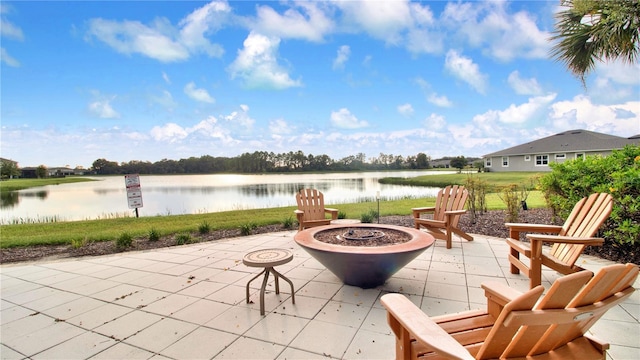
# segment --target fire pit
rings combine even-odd
[[[375,224],[359,224],[355,225],[330,225],[311,228],[298,232],[294,237],[295,241],[311,255],[326,267],[346,284],[366,288],[371,288],[381,285],[395,273],[433,244],[434,238],[430,234],[415,229],[391,225]]]

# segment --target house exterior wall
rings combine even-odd
[[[491,172],[503,172],[518,171],[541,172],[552,171],[548,164],[553,163],[560,163],[568,160],[572,160],[582,156],[600,155],[605,156],[610,155],[613,151],[594,151],[592,152],[572,152],[560,153],[556,152],[533,154],[520,155],[500,156],[489,157],[484,159],[485,169]],[[545,155],[546,157],[546,165],[545,162]],[[502,163],[505,162],[506,166]]]

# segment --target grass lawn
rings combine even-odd
[[[58,185],[67,183],[71,183],[91,181],[96,181],[88,178],[78,177],[66,177],[62,178],[53,178],[31,179],[12,179],[0,181],[0,192],[7,192],[21,190],[29,188],[44,186],[49,185]]]
[[[236,229],[250,224],[263,225],[284,223],[288,218],[295,219],[293,212],[297,207],[282,207],[278,208],[230,211],[204,214],[142,217],[138,218],[133,217],[80,221],[6,225],[0,226],[0,248],[23,246],[65,244],[80,241],[108,241],[117,239],[122,233],[127,233],[134,237],[146,237],[152,229],[161,235],[189,232],[197,232],[201,225],[206,224],[213,230],[220,229]],[[411,207],[431,206],[435,205],[435,198],[422,198],[420,199],[408,199],[380,202],[380,215],[411,215]],[[346,204],[327,204],[327,206],[337,208],[349,218],[360,218],[360,215],[377,209],[377,202],[365,202]],[[546,207],[544,199],[540,192],[532,191],[527,201],[530,208]],[[496,194],[487,194],[487,203],[490,210],[507,208]]]
[[[393,184],[419,186],[423,186],[444,187],[451,184],[464,185],[467,178],[472,177],[485,181],[489,185],[492,192],[502,187],[513,184],[525,186],[530,190],[534,189],[537,182],[537,178],[545,173],[538,172],[490,172],[486,173],[470,173],[448,174],[426,175],[409,178],[385,178],[381,180],[382,183]]]

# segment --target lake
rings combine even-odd
[[[383,177],[413,177],[444,172],[420,171],[367,172],[353,173],[276,174],[255,175],[225,174],[197,175],[140,175],[140,182],[142,193],[143,207],[139,209],[139,216],[176,215],[290,206],[296,206],[295,193],[301,188],[314,188],[324,193],[326,205],[367,201],[374,201],[378,191],[382,200],[395,200],[403,198],[436,196],[439,188],[418,187],[380,184],[377,180]],[[97,181],[47,186],[23,190],[4,195],[0,204],[2,211],[0,223],[5,224],[17,222],[48,221],[55,219],[59,221],[83,220],[129,216],[134,216],[133,210],[128,208],[124,176],[90,176]]]

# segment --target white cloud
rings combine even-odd
[[[250,108],[244,104],[240,104],[240,111],[234,111],[230,114],[224,117],[225,120],[233,124],[236,124],[248,129],[252,127],[255,122],[255,120],[250,117],[248,113]]]
[[[167,142],[170,143],[174,143],[180,140],[184,139],[188,136],[188,132],[184,128],[177,124],[173,123],[168,123],[161,126],[154,126],[150,131],[152,137],[157,141]]]
[[[439,130],[444,128],[446,124],[446,120],[445,120],[444,116],[433,113],[426,118],[425,118],[423,122],[425,127],[432,130]]]
[[[350,56],[351,51],[349,46],[347,45],[343,45],[338,49],[336,57],[333,62],[333,69],[340,69],[344,68],[345,63],[347,62]]]
[[[179,26],[181,27],[179,40],[183,44],[193,53],[202,52],[206,53],[211,57],[221,57],[224,51],[221,46],[217,44],[213,44],[206,39],[204,35],[213,33],[222,27],[227,15],[231,10],[226,1],[213,1],[196,10],[180,21]]]
[[[440,107],[450,107],[453,105],[451,101],[444,95],[439,95],[435,93],[431,93],[427,98],[428,102]]]
[[[539,29],[535,22],[535,18],[527,12],[522,11],[511,14],[507,12],[508,2],[502,1],[495,2],[473,2],[459,3],[448,2],[442,15],[443,25],[448,27],[451,33],[457,33],[473,47],[481,48],[485,54],[503,61],[510,61],[517,57],[534,58],[547,58],[550,47],[549,38],[551,34],[547,31]]]
[[[623,85],[640,85],[640,63],[628,64],[621,61],[611,61],[613,62],[602,63],[598,62],[596,72],[598,76],[607,79],[609,79],[615,83]]]
[[[520,77],[519,71],[514,71],[509,74],[508,78],[508,82],[511,87],[517,94],[524,95],[538,95],[542,93],[542,89],[535,78],[524,79]]]
[[[284,135],[289,134],[293,132],[293,128],[283,119],[275,119],[277,120],[270,121],[269,124],[269,130],[272,134],[277,135]]]
[[[287,9],[282,15],[278,13],[272,8],[266,5],[257,6],[257,18],[251,25],[252,30],[281,38],[290,38],[303,39],[316,42],[322,41],[325,34],[329,33],[335,26],[332,20],[319,8],[317,3],[311,2],[301,2],[293,4],[302,10],[302,14],[298,9],[292,8]]]
[[[411,104],[407,103],[405,104],[399,105],[397,108],[398,113],[399,113],[404,116],[408,117],[414,114],[414,110]]]
[[[291,79],[287,71],[280,66],[277,61],[277,52],[280,41],[278,38],[272,38],[253,32],[251,32],[245,40],[243,44],[244,48],[238,51],[238,56],[228,68],[232,78],[239,77],[243,79],[246,86],[250,88],[268,88],[283,89],[302,85],[301,81]]]
[[[168,75],[164,72],[162,72],[162,76],[164,81],[168,84],[171,84],[171,81]]]
[[[150,97],[151,101],[163,107],[169,111],[173,111],[177,105],[173,98],[173,97],[169,91],[165,90],[163,90],[161,95],[157,96],[153,95]]]
[[[9,66],[14,67],[18,67],[21,65],[19,61],[11,56],[6,50],[5,48],[0,48],[0,60]]]
[[[525,103],[518,105],[512,104],[507,108],[503,110],[490,110],[482,114],[476,115],[473,119],[474,123],[481,126],[483,129],[487,130],[497,123],[504,124],[523,124],[537,119],[536,115],[539,115],[555,98],[557,94],[553,93],[545,96],[532,97]]]
[[[209,42],[204,35],[214,31],[225,16],[231,10],[225,2],[218,2],[214,1],[196,10],[180,21],[177,29],[167,18],[156,18],[151,24],[146,25],[138,21],[119,21],[96,18],[88,20],[89,28],[87,35],[87,40],[95,38],[107,44],[118,52],[125,54],[140,54],[164,62],[184,61],[194,54],[203,52],[212,57],[221,57],[224,51],[220,45]]]
[[[185,86],[184,91],[186,95],[195,100],[200,102],[213,103],[216,101],[206,90],[201,88],[196,88],[195,82],[190,82]]]
[[[412,21],[411,12],[408,1],[405,0],[401,1],[344,1],[335,3],[342,11],[348,22],[347,25],[352,25],[356,31],[362,29],[374,38],[382,40],[389,44],[399,45],[402,41],[402,33]]]
[[[367,127],[368,123],[364,120],[360,120],[347,109],[342,107],[339,111],[333,111],[330,118],[333,125],[339,128],[352,129]]]
[[[15,25],[4,18],[0,18],[0,35],[13,40],[22,41],[24,40],[24,34],[21,28]]]
[[[609,105],[604,105],[594,104],[588,96],[582,95],[577,95],[573,99],[554,103],[549,114],[553,127],[566,130],[571,129],[580,128],[593,131],[619,135],[619,136],[628,137],[640,133],[640,101],[629,101],[624,103]]]
[[[453,75],[459,79],[467,83],[478,92],[482,94],[486,94],[487,82],[487,75],[481,73],[478,65],[470,59],[459,54],[455,50],[451,50],[446,54],[445,64],[445,68]]]
[[[116,111],[115,111],[111,105],[111,101],[115,99],[115,96],[110,97],[108,98],[99,94],[98,92],[94,92],[94,97],[98,98],[94,101],[90,102],[88,106],[88,111],[94,116],[101,118],[107,119],[120,118],[120,114]]]

